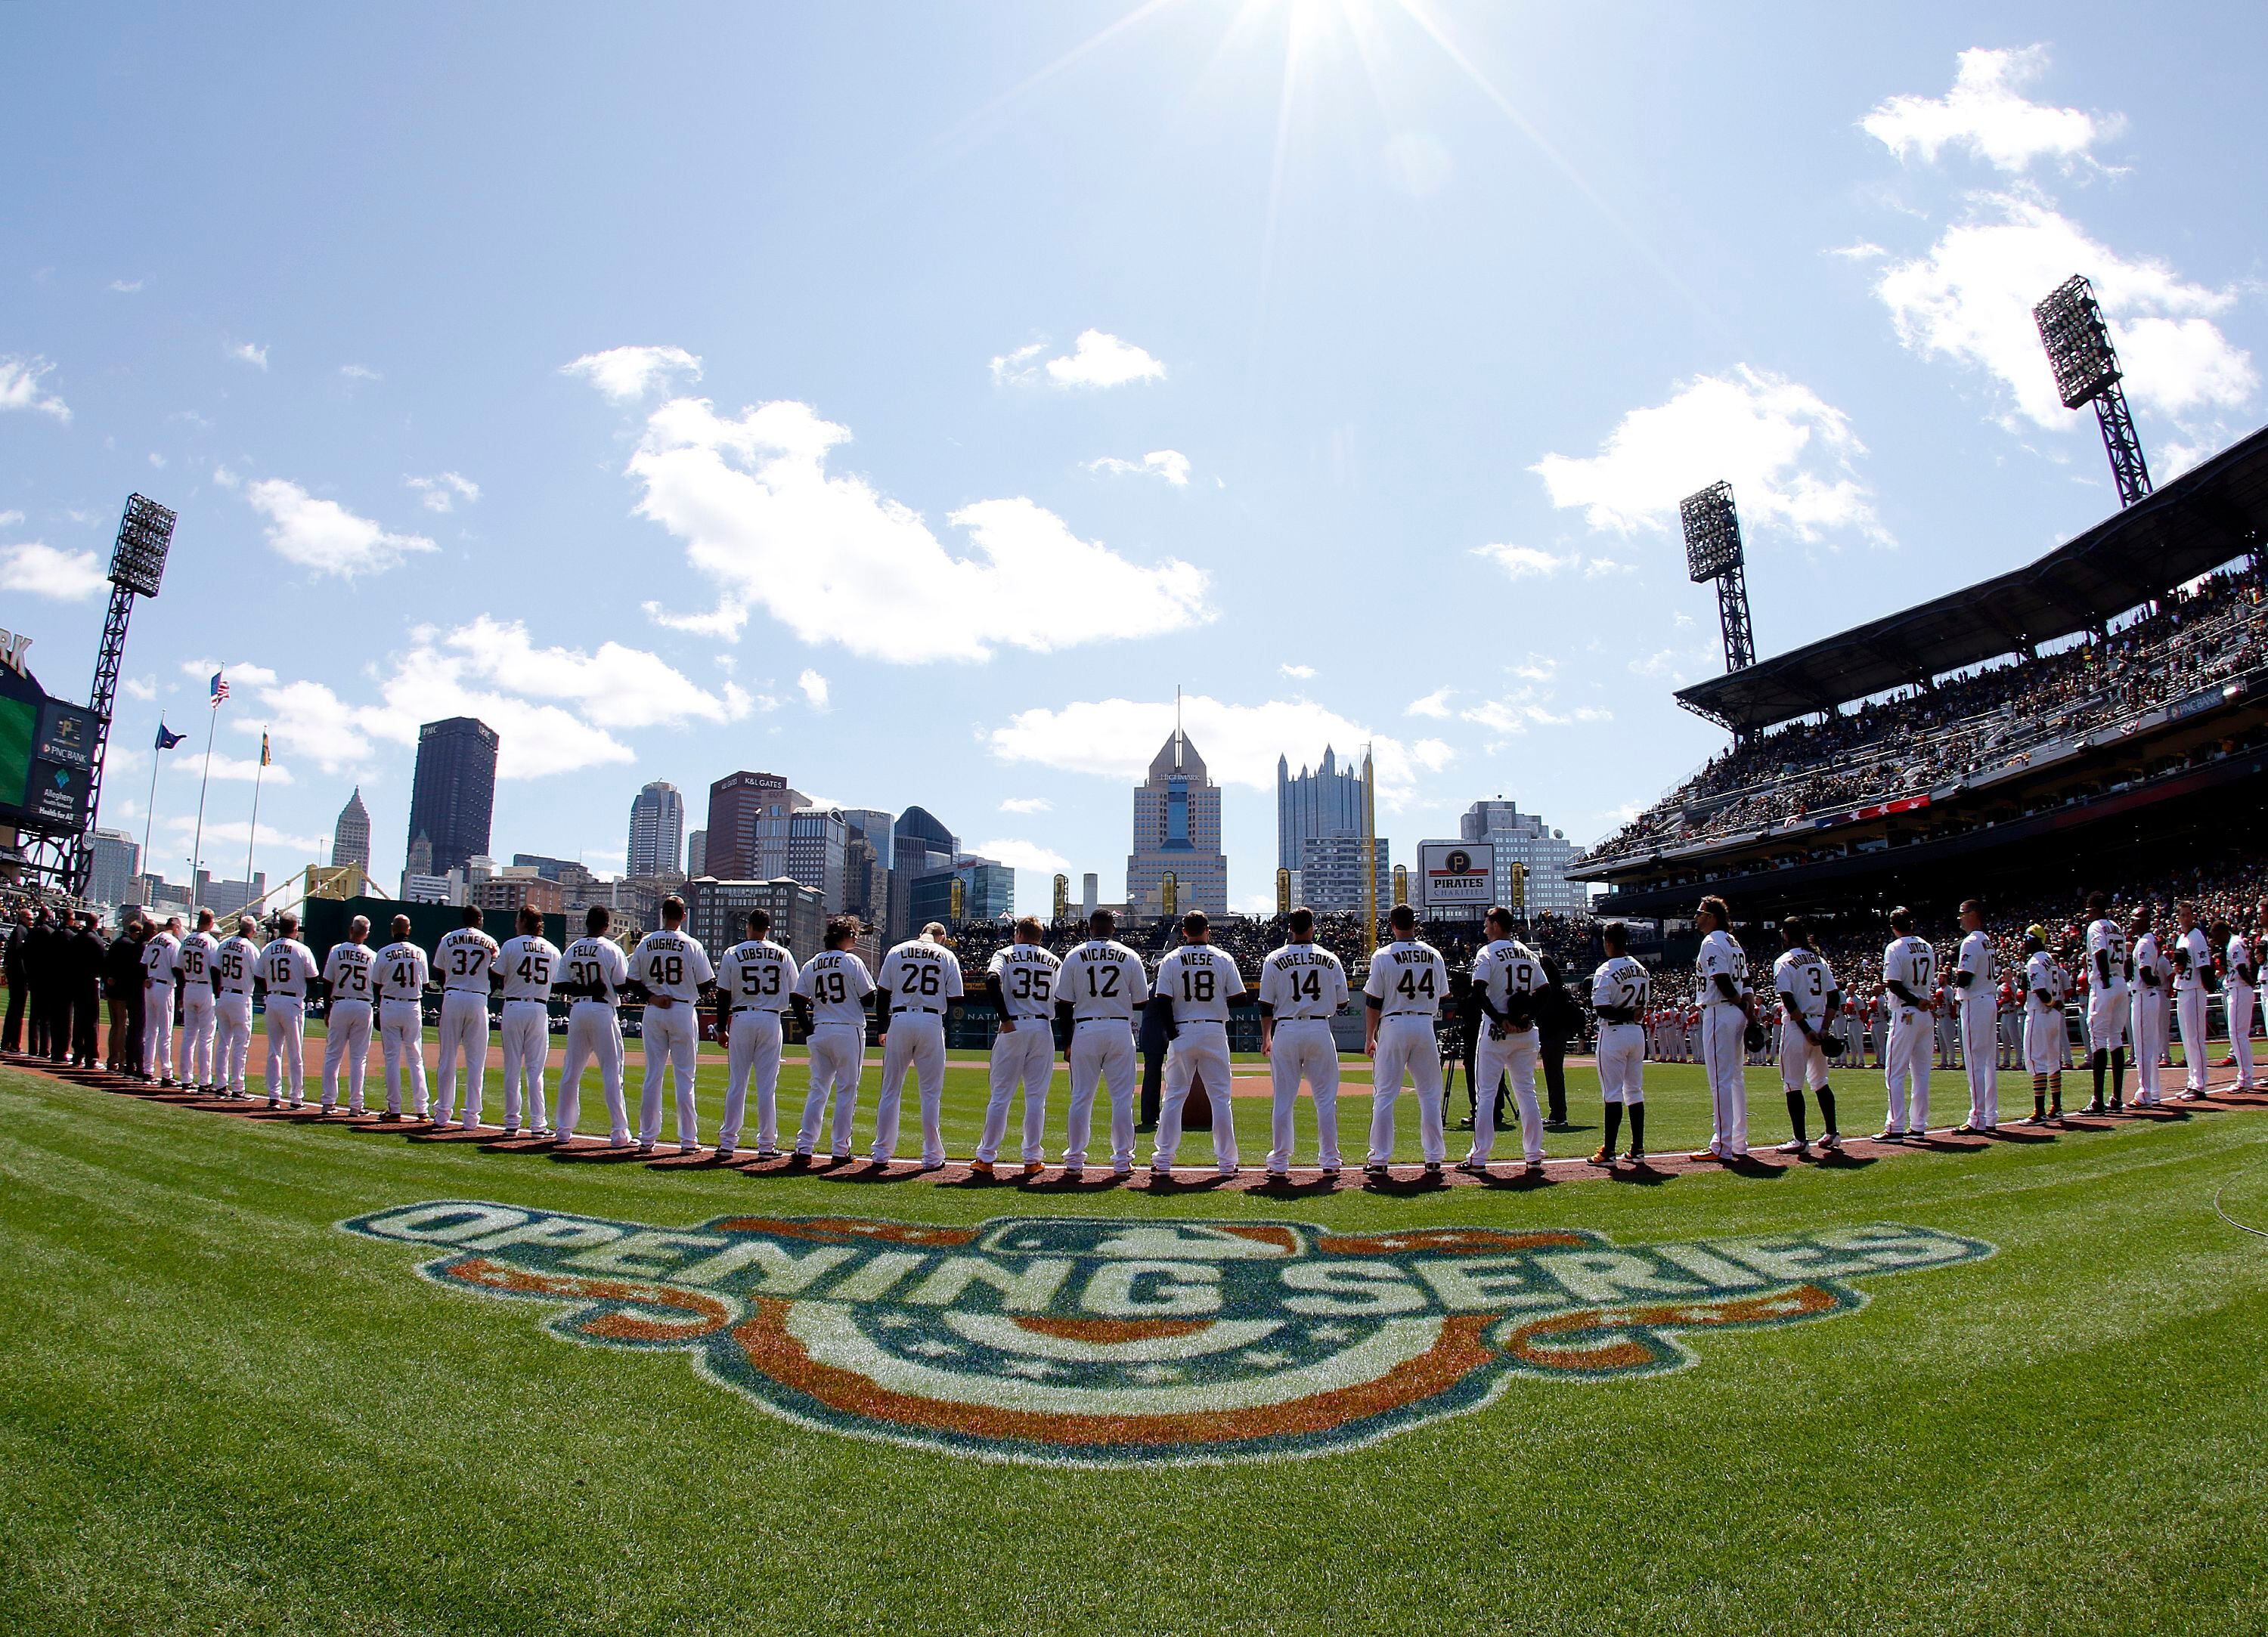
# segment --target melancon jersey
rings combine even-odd
[[[1053,1018],[1055,994],[1062,963],[1052,952],[1037,944],[1017,943],[997,950],[988,966],[988,974],[999,980],[1008,1018],[1018,1022]]]

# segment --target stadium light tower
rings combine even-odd
[[[96,825],[105,759],[131,608],[136,596],[158,596],[177,514],[136,493],[128,498],[107,575],[113,588],[99,648],[89,706],[95,723],[90,760],[85,826],[70,853],[68,891],[82,897],[90,883],[92,863],[92,833]]]
[[[1719,481],[1680,502],[1681,521],[1688,554],[1690,578],[1696,584],[1716,581],[1727,673],[1748,668],[1754,661],[1753,634],[1744,569],[1744,549],[1730,483]]]
[[[2121,385],[2122,372],[2102,313],[2087,277],[2074,275],[2035,307],[2034,316],[2064,406],[2072,410],[2093,402],[2123,509],[2151,494],[2153,484]]]

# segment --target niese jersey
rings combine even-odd
[[[1327,1019],[1347,1003],[1350,993],[1344,965],[1332,952],[1312,942],[1285,945],[1266,957],[1262,965],[1257,1000],[1270,1009],[1278,1021]]]
[[[1226,1023],[1229,1016],[1231,1000],[1244,994],[1246,987],[1231,956],[1208,944],[1184,944],[1170,951],[1160,962],[1153,987],[1156,994],[1170,1001],[1174,1024]]]
[[[556,947],[540,936],[519,935],[502,944],[496,966],[504,978],[503,998],[507,1001],[521,1000],[547,1002],[560,972],[560,955]]]
[[[1075,947],[1064,958],[1056,989],[1058,998],[1071,1004],[1074,1019],[1110,1018],[1130,1021],[1136,1009],[1149,998],[1149,984],[1140,958],[1129,947],[1112,940],[1091,939]]]
[[[1042,945],[1014,943],[998,951],[988,965],[988,974],[999,980],[1008,1018],[1020,1022],[1053,1017],[1055,992],[1063,963]]]
[[[1419,940],[1407,940],[1390,943],[1373,953],[1364,989],[1366,999],[1377,1001],[1382,1017],[1417,1017],[1432,1019],[1448,990],[1447,965],[1437,950]]]
[[[798,966],[788,949],[769,939],[747,939],[728,949],[718,965],[718,982],[725,989],[733,1009],[783,1011],[788,1008],[799,975]]]

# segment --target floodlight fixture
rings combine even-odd
[[[1687,550],[1690,579],[1697,584],[1716,579],[1744,562],[1742,540],[1730,483],[1719,481],[1680,502],[1680,517]]]
[[[2034,307],[2034,315],[2062,403],[2070,410],[2094,404],[2122,507],[2131,505],[2151,493],[2153,486],[2121,383],[2123,375],[2101,310],[2087,277],[2074,275]]]
[[[177,515],[172,510],[136,493],[128,500],[116,540],[108,577],[113,585],[129,592],[152,598],[158,594]]]

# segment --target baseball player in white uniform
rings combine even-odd
[[[1692,1156],[1697,1160],[1715,1159],[1727,1163],[1748,1157],[1748,1115],[1745,1075],[1746,1039],[1755,1005],[1745,951],[1731,932],[1728,906],[1720,897],[1711,895],[1700,900],[1694,923],[1704,936],[1695,962],[1701,1009],[1699,1055],[1708,1078],[1712,1101],[1712,1134],[1709,1144]]]
[[[419,1120],[429,1117],[429,1097],[423,1049],[423,993],[431,977],[428,958],[423,948],[410,941],[412,924],[408,916],[397,914],[389,925],[393,942],[378,952],[373,968],[379,1029],[387,1082],[387,1119],[403,1119],[405,1077],[411,1091],[410,1108]]]
[[[1209,917],[1195,909],[1181,918],[1183,943],[1161,960],[1152,989],[1151,1007],[1165,1007],[1170,1041],[1163,1072],[1160,1116],[1151,1166],[1152,1182],[1169,1179],[1182,1135],[1184,1106],[1194,1082],[1201,1079],[1211,1106],[1216,1170],[1223,1177],[1233,1175],[1240,1162],[1231,1102],[1232,1071],[1226,1030],[1231,1002],[1246,989],[1233,957],[1211,946]]]
[[[2130,922],[2130,964],[2132,978],[2130,1008],[2130,1028],[2139,1077],[2135,1100],[2137,1106],[2158,1106],[2161,1102],[2160,1063],[2167,1050],[2169,1002],[2166,965],[2154,927],[2153,911],[2146,903],[2135,910]]]
[[[236,933],[218,945],[214,955],[215,1016],[217,1027],[216,1067],[224,1097],[235,1101],[247,1097],[247,1079],[252,1029],[252,1001],[261,946],[254,941],[257,923],[251,915],[240,916]]]
[[[2207,979],[2213,966],[2210,943],[2192,904],[2182,901],[2176,906],[2180,935],[2168,956],[2174,972],[2175,1013],[2185,1058],[2185,1084],[2182,1100],[2196,1100],[2205,1096],[2208,1067]]]
[[[144,944],[141,957],[144,977],[144,1019],[141,1069],[144,1076],[167,1087],[173,1084],[173,1021],[181,921],[173,916]]]
[[[2222,951],[2228,1033],[2236,1075],[2235,1089],[2245,1093],[2257,1090],[2251,1034],[2258,983],[2257,958],[2251,943],[2233,924],[2223,921],[2214,926],[2213,936]]]
[[[210,1095],[219,1091],[221,1084],[216,1061],[217,1010],[212,963],[220,943],[213,932],[214,914],[209,908],[197,912],[197,929],[181,939],[177,962],[182,1004],[181,1078],[186,1084]]]
[[[680,1152],[689,1154],[698,1149],[696,1083],[700,1031],[697,1003],[701,989],[714,980],[714,968],[701,944],[683,929],[685,904],[673,894],[661,904],[662,928],[643,938],[630,958],[630,979],[645,991],[646,1003],[642,1026],[644,1064],[637,1151],[651,1154],[659,1139],[663,1105],[663,1076],[666,1071],[674,1088],[675,1127]]]
[[[1026,916],[1014,922],[1013,942],[995,952],[987,970],[986,990],[1002,1021],[990,1055],[988,1106],[972,1171],[980,1175],[990,1175],[1005,1134],[1010,1105],[1020,1088],[1023,1111],[1021,1155],[1025,1177],[1035,1178],[1044,1170],[1043,1139],[1047,1101],[1053,1072],[1055,995],[1062,962],[1043,946],[1044,929],[1036,917]]]
[[[1605,1138],[1590,1163],[1612,1167],[1623,1119],[1627,1112],[1631,1126],[1629,1159],[1633,1165],[1645,1164],[1643,1075],[1648,1032],[1638,1019],[1648,1015],[1652,979],[1646,966],[1627,954],[1628,929],[1623,921],[1605,922],[1600,931],[1607,958],[1593,974],[1591,996],[1594,1010],[1599,1021],[1596,1061],[1604,1103]]]
[[[2109,895],[2097,891],[2087,899],[2086,956],[2088,977],[2087,1031],[2095,1092],[2087,1114],[2122,1112],[2126,1039],[2131,1007],[2128,975],[2131,958],[2125,931],[2110,917]],[[2110,1101],[2103,1100],[2107,1072]]]
[[[793,992],[796,1010],[806,1025],[809,1063],[809,1087],[799,1133],[794,1159],[807,1164],[812,1158],[831,1096],[834,1101],[829,1153],[838,1162],[851,1158],[850,1137],[863,1068],[867,1004],[876,987],[862,960],[850,947],[861,929],[854,917],[836,916],[827,923],[824,951],[800,967]]]
[[[1981,902],[1973,899],[1963,901],[1959,911],[1962,936],[1950,981],[1958,998],[1960,1038],[1965,1073],[1971,1094],[1970,1110],[1958,1134],[1979,1134],[1998,1129],[1997,1076],[1998,973],[1992,941],[1984,929]]]
[[[629,960],[620,944],[607,936],[612,919],[607,907],[593,906],[586,912],[585,936],[572,942],[563,953],[556,988],[572,1000],[555,1116],[556,1145],[563,1149],[573,1145],[579,1112],[580,1082],[585,1065],[594,1061],[600,1069],[609,1122],[609,1146],[620,1149],[631,1144],[623,1090],[624,1046],[616,1008],[630,980]]]
[[[1823,1129],[1820,1146],[1830,1152],[1841,1150],[1827,1044],[1840,1012],[1842,997],[1832,968],[1817,950],[1808,921],[1793,915],[1782,922],[1783,951],[1772,968],[1773,987],[1782,1008],[1778,1061],[1793,1134],[1778,1150],[1801,1156],[1810,1152],[1806,1132],[1806,1092],[1817,1097]]]
[[[2029,1124],[2042,1125],[2063,1119],[2059,1086],[2069,1045],[2064,1008],[2068,991],[2068,977],[2045,947],[2045,929],[2036,923],[2027,929],[2024,943],[2024,1059],[2033,1080],[2035,1108]]]
[[[1310,907],[1295,907],[1286,920],[1287,943],[1263,960],[1258,991],[1263,1053],[1269,1058],[1272,1094],[1271,1144],[1265,1165],[1270,1178],[1287,1176],[1296,1134],[1296,1107],[1301,1083],[1306,1082],[1314,1105],[1320,1168],[1325,1179],[1336,1178],[1341,1171],[1337,1104],[1341,1065],[1330,1021],[1351,998],[1344,965],[1335,955],[1314,942],[1314,916]]]
[[[1366,1178],[1381,1181],[1387,1177],[1395,1142],[1395,1109],[1405,1075],[1412,1082],[1418,1104],[1421,1151],[1427,1177],[1440,1177],[1446,1156],[1442,1117],[1443,1092],[1435,1029],[1440,1006],[1449,992],[1447,965],[1436,949],[1417,938],[1415,913],[1406,905],[1395,905],[1388,915],[1391,941],[1373,953],[1364,987],[1366,1054],[1373,1058],[1373,1114],[1365,1170]],[[1486,1090],[1476,1097],[1476,1127],[1497,1084],[1496,1072],[1484,1070],[1476,1052],[1476,1083]]]
[[[747,938],[731,947],[718,963],[717,1037],[725,1043],[728,1059],[728,1084],[718,1147],[718,1160],[731,1160],[737,1152],[744,1124],[747,1093],[753,1078],[757,1099],[758,1159],[770,1160],[777,1157],[777,1087],[782,1054],[782,1014],[790,1008],[799,973],[791,951],[768,936],[772,921],[768,911],[758,907],[746,917]]]
[[[895,1156],[904,1081],[909,1070],[917,1076],[922,1129],[921,1167],[925,1171],[939,1169],[945,1162],[939,1119],[946,1061],[945,1021],[948,1006],[963,995],[963,979],[957,958],[942,942],[946,929],[933,921],[924,925],[917,936],[892,949],[885,957],[875,980],[883,1025],[880,1041],[884,1052],[877,1104],[873,1162],[887,1165]]]
[[[1929,1083],[1933,1056],[1933,1019],[1930,1008],[1936,976],[1936,954],[1930,943],[1914,934],[1912,911],[1899,906],[1889,917],[1895,936],[1883,953],[1883,973],[1889,1013],[1884,1069],[1889,1097],[1887,1122],[1879,1140],[1887,1142],[1927,1140]]]
[[[357,915],[350,922],[348,940],[333,945],[325,957],[320,975],[328,991],[321,1109],[326,1115],[335,1111],[341,1067],[347,1070],[350,1116],[358,1118],[364,1114],[364,1083],[372,1035],[374,956],[367,943],[371,927],[367,918]]]
[[[305,1009],[308,986],[319,974],[311,951],[298,939],[298,918],[287,912],[277,917],[278,936],[261,950],[256,965],[257,975],[266,989],[264,1008],[268,1042],[265,1075],[269,1108],[284,1105],[287,1086],[289,1105],[295,1109],[304,1106],[304,1039]]]
[[[498,945],[482,928],[482,914],[477,907],[468,906],[462,910],[462,925],[442,936],[434,951],[432,967],[443,987],[439,1022],[433,1119],[437,1126],[448,1126],[456,1116],[460,1063],[465,1075],[466,1093],[461,1128],[469,1131],[478,1127],[490,1031],[488,1006]]]
[[[1525,1171],[1537,1175],[1543,1169],[1542,1122],[1535,1085],[1542,1043],[1534,1012],[1534,997],[1548,982],[1536,952],[1513,938],[1513,918],[1509,908],[1496,906],[1488,912],[1484,924],[1491,940],[1476,957],[1471,976],[1474,995],[1483,1016],[1475,1048],[1473,1083],[1490,1093],[1475,1098],[1473,1141],[1460,1170],[1485,1175],[1495,1141],[1495,1089],[1508,1074],[1520,1120]],[[1393,996],[1383,1009],[1391,1017]]]
[[[549,997],[561,972],[560,951],[542,936],[542,913],[524,905],[516,913],[515,935],[500,949],[496,967],[504,980],[499,1019],[504,1084],[504,1136],[510,1138],[519,1134],[524,1112],[527,1129],[537,1137],[553,1134],[546,1118],[544,1082],[549,1046]]]
[[[1116,914],[1100,908],[1088,917],[1089,938],[1065,955],[1056,988],[1057,1004],[1071,1031],[1065,1053],[1071,1086],[1064,1165],[1067,1178],[1079,1180],[1085,1165],[1094,1104],[1099,1085],[1107,1086],[1110,1103],[1113,1175],[1130,1174],[1136,1131],[1134,1106],[1138,1063],[1132,1028],[1134,1015],[1148,1001],[1150,991],[1141,957],[1115,939]]]

